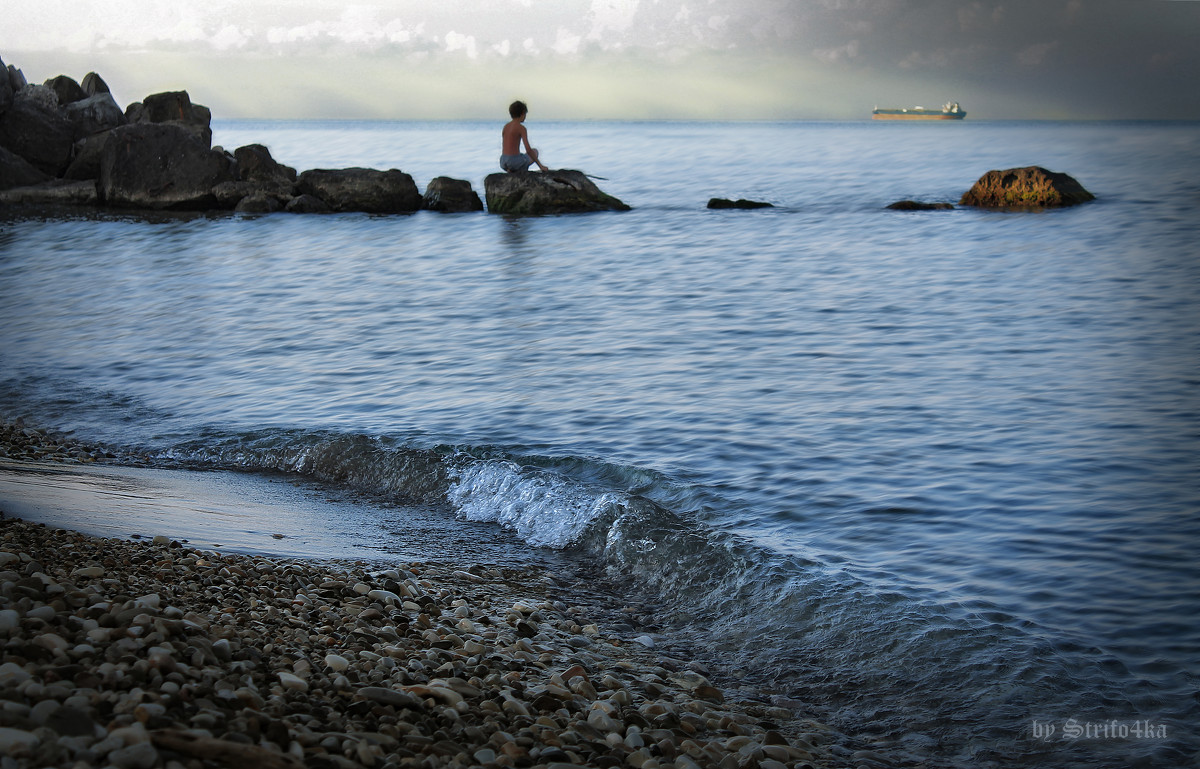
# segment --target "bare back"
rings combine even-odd
[[[502,134],[502,153],[506,155],[515,155],[521,152],[520,146],[523,139],[526,148],[528,148],[528,143],[527,130],[519,120],[512,120],[503,127]]]

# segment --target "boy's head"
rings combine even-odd
[[[528,110],[527,105],[522,101],[514,101],[510,106],[509,109],[510,116],[514,119],[516,119],[527,114]]]

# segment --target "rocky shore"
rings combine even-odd
[[[474,563],[332,564],[204,551],[163,536],[135,541],[103,539],[0,516],[0,767],[89,767],[199,769],[210,767],[381,769],[388,767],[591,767],[765,769],[892,765],[883,757],[777,700],[721,688],[704,665],[667,652],[625,622],[605,618],[636,610],[593,607],[540,567],[504,568]],[[0,455],[12,461],[95,462],[115,459],[103,449],[14,421],[0,425]]]
[[[112,766],[120,769],[219,766],[296,767],[586,766],[607,767],[797,767],[833,765],[831,731],[813,721],[796,721],[789,710],[760,704],[728,702],[699,670],[608,634],[577,608],[555,599],[552,580],[537,571],[413,563],[377,571],[199,551],[160,536],[148,542],[105,540],[8,518],[0,520],[0,632],[5,647],[0,684],[0,764],[7,766]]]

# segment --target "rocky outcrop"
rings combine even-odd
[[[914,211],[952,210],[956,207],[953,204],[944,202],[933,202],[933,203],[910,200],[900,200],[885,207],[889,210]]]
[[[708,209],[736,209],[749,210],[774,207],[772,203],[766,202],[755,201],[744,199],[732,200],[720,198],[713,198],[708,201],[707,206]]]
[[[577,170],[557,170],[544,172],[495,173],[485,177],[485,195],[489,213],[531,215],[630,210],[628,206],[618,199],[603,192],[582,172]]]
[[[184,126],[172,123],[138,123],[113,130],[102,151],[99,184],[100,197],[107,205],[152,209],[204,210],[218,207],[214,190],[217,185],[234,180],[233,162],[225,153],[211,149]]]
[[[1001,208],[1045,208],[1070,206],[1093,200],[1094,196],[1068,174],[1052,172],[1037,166],[1002,170],[992,170],[979,179],[971,189],[961,197],[960,205]]]
[[[306,194],[301,194],[289,201],[285,207],[285,210],[290,213],[307,214],[331,213],[330,207],[317,197]]]
[[[422,199],[411,176],[396,169],[385,171],[364,168],[320,169],[306,171],[299,176],[296,188],[299,193],[315,196],[336,212],[352,211],[383,214],[415,212],[420,209]]]
[[[422,209],[446,213],[476,212],[485,210],[483,203],[468,181],[454,179],[447,177],[437,177],[430,181],[423,196]]]

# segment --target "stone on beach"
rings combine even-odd
[[[531,215],[631,210],[622,201],[603,192],[583,172],[575,170],[557,170],[545,172],[494,173],[485,178],[485,195],[489,213]]]
[[[1039,166],[989,171],[976,182],[971,189],[962,196],[959,205],[998,208],[1042,208],[1071,206],[1094,200],[1094,196],[1068,174],[1049,171]]]

